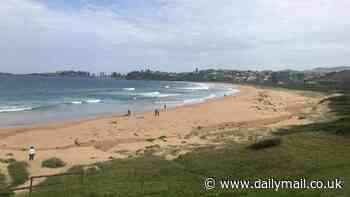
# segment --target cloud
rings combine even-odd
[[[347,34],[350,30],[349,12],[350,2],[345,0],[332,1],[328,0],[257,0],[241,1],[223,0],[219,1],[205,0],[192,1],[184,0],[114,1],[80,0],[75,2],[74,6],[50,4],[47,0],[8,0],[0,2],[0,71],[17,72],[30,72],[51,71],[65,69],[83,69],[93,71],[119,71],[123,72],[148,66],[155,69],[178,71],[190,70],[199,65],[203,68],[219,66],[224,68],[243,69],[264,69],[295,68],[304,69],[308,66],[331,65],[341,65],[348,64],[350,38]]]

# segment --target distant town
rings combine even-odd
[[[289,87],[305,89],[312,89],[313,87],[329,89],[350,89],[350,67],[342,66],[344,67],[322,68],[317,68],[312,70],[300,71],[291,70],[275,71],[263,71],[241,70],[213,69],[199,70],[198,68],[191,72],[167,72],[155,71],[147,69],[138,71],[133,71],[126,74],[122,74],[117,72],[107,73],[102,72],[97,74],[84,71],[60,71],[52,73],[38,73],[26,74],[26,76],[60,77],[69,77],[94,78],[104,80],[118,80],[122,79],[127,80],[156,80],[179,81],[213,82],[227,82],[241,84],[270,85],[284,87]],[[13,75],[8,73],[0,73],[0,75]]]

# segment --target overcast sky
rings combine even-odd
[[[330,66],[349,65],[350,55],[350,0],[344,0],[153,0],[0,0],[0,72],[26,73],[31,72],[41,72],[71,69],[87,70],[92,72],[103,71],[127,72],[131,70],[148,68],[169,71],[189,71],[195,68],[264,69],[307,69],[319,66]]]

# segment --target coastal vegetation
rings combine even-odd
[[[0,191],[1,191],[5,188],[6,184],[6,176],[2,173],[4,172],[0,171]]]
[[[8,188],[9,181],[7,176],[6,175],[6,171],[5,173],[7,163],[3,160],[0,160],[0,196],[4,196],[6,197],[10,195],[11,193],[10,191],[9,193],[7,186]]]
[[[0,160],[1,167],[3,167],[3,169],[2,170],[6,169],[7,173],[5,176],[4,172],[3,172],[0,167],[0,195],[2,191],[3,193],[7,188],[11,187],[15,187],[20,185],[26,182],[29,178],[28,165],[25,161],[18,161],[14,159],[10,158],[8,159],[4,159]]]
[[[281,144],[281,138],[277,137],[266,137],[258,140],[254,143],[250,145],[250,148],[256,150],[264,149],[267,148],[279,145]]]
[[[4,185],[5,183],[5,175],[4,174],[0,172],[0,185]]]
[[[272,190],[222,190],[204,191],[203,186],[205,177],[214,177],[218,179],[230,177],[237,179],[243,179],[272,178],[281,179],[286,176],[290,179],[298,179],[302,177],[310,179],[321,179],[326,180],[334,177],[346,180],[350,178],[349,166],[350,162],[349,158],[344,156],[350,149],[345,143],[349,143],[349,139],[339,139],[335,136],[327,134],[300,133],[287,136],[282,145],[259,151],[250,150],[243,146],[235,144],[230,144],[220,149],[203,149],[183,156],[173,161],[169,161],[156,157],[149,156],[135,159],[119,160],[97,164],[101,170],[98,174],[86,175],[84,184],[79,183],[79,177],[71,177],[64,179],[48,179],[45,184],[62,183],[65,185],[38,189],[33,196],[41,197],[74,196],[78,197],[93,196],[185,196],[291,196],[343,196],[350,191],[346,188],[342,190],[302,190],[298,191],[288,190],[276,192]]]
[[[10,163],[9,164],[7,168],[8,168],[8,172],[10,176],[11,182],[11,187],[14,187],[25,183],[28,179],[29,178],[28,165],[25,161],[14,161]]]
[[[295,133],[300,132],[325,132],[333,134],[339,136],[344,136],[344,139],[350,135],[350,94],[343,94],[331,97],[324,100],[321,102],[327,102],[330,109],[330,117],[328,121],[312,123],[310,124],[299,126],[293,126],[288,129],[283,129],[283,133],[282,131],[281,134]]]
[[[52,158],[47,159],[42,162],[42,167],[49,168],[60,168],[65,166],[66,165],[64,161],[63,161],[59,158],[54,157]]]

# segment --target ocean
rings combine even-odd
[[[40,123],[53,122],[69,120],[76,120],[107,115],[119,115],[126,114],[128,110],[135,112],[142,112],[152,110],[163,107],[165,104],[170,107],[201,102],[211,98],[221,97],[225,95],[229,95],[237,91],[227,84],[202,83],[163,81],[143,81],[121,80],[103,80],[87,78],[52,77],[30,76],[0,76],[0,127],[7,127]]]

